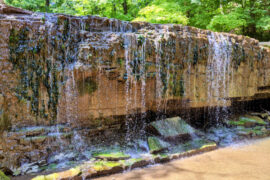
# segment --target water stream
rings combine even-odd
[[[245,115],[247,111],[243,111],[238,114],[232,114],[233,103],[238,103],[235,99],[242,99],[246,103],[262,91],[259,87],[266,89],[263,93],[268,92],[267,88],[270,82],[267,72],[262,73],[262,65],[269,63],[266,51],[257,46],[255,51],[243,42],[255,43],[250,39],[238,40],[241,38],[232,35],[205,31],[182,26],[133,23],[98,17],[78,17],[48,14],[36,14],[32,17],[43,19],[44,23],[36,24],[32,20],[20,27],[13,24],[9,30],[11,32],[9,41],[10,59],[6,61],[11,63],[18,73],[18,84],[13,93],[19,100],[20,109],[26,105],[26,111],[22,110],[13,116],[13,126],[11,131],[15,133],[20,132],[22,136],[32,143],[46,142],[42,151],[34,153],[39,157],[44,156],[47,163],[38,166],[37,171],[46,169],[66,168],[86,161],[92,158],[95,153],[113,151],[128,153],[133,158],[151,156],[149,144],[149,137],[155,136],[164,141],[170,141],[161,135],[153,135],[149,129],[150,123],[171,117],[180,116],[193,127],[197,128],[198,133],[190,135],[192,140],[205,139],[216,143],[221,146],[225,146],[240,140],[239,134],[248,131],[257,135],[250,127],[240,128],[229,124]],[[21,164],[26,167],[21,174],[34,172],[32,164],[38,161],[31,156],[22,160],[14,170],[18,169]],[[167,153],[186,149],[175,142],[169,142],[171,146]],[[254,115],[266,121],[268,115],[264,116],[261,111],[268,105],[262,104],[260,114]],[[270,128],[268,124],[259,130],[266,131]],[[254,80],[250,77],[249,73],[253,73]]]

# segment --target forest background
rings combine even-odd
[[[95,15],[103,17],[114,18],[127,21],[143,21],[162,24],[181,24],[221,32],[227,32],[244,35],[258,39],[262,41],[270,41],[270,0],[5,0],[6,3],[13,6],[37,12],[62,13],[73,15]]]

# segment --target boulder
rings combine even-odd
[[[156,137],[148,137],[148,144],[150,152],[150,153],[155,154],[163,151],[167,149],[169,149],[167,148],[171,145],[170,144]]]
[[[183,120],[179,117],[176,117],[172,118],[168,118],[164,120],[161,120],[150,123],[150,124],[148,127],[148,131],[150,131],[150,133],[161,136],[163,138],[168,141],[181,140],[185,140],[190,139],[192,133],[193,134],[195,132],[194,129]]]

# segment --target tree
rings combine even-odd
[[[45,12],[64,13],[74,15],[95,15],[129,21],[145,21],[153,23],[172,23],[193,26],[204,29],[208,29],[220,32],[230,32],[245,35],[266,41],[270,40],[270,0],[165,0],[167,1],[161,0],[6,0],[6,4],[32,11]],[[0,0],[1,3],[4,0]]]

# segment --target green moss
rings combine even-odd
[[[166,137],[173,137],[186,134],[190,134],[194,133],[194,129],[183,120],[179,117],[175,117],[173,118],[166,118],[168,119],[153,122],[150,124],[152,127],[156,129],[156,130],[161,136]]]
[[[239,117],[239,120],[237,121],[230,121],[226,122],[230,125],[237,126],[251,126],[260,125],[264,126],[262,125],[267,125],[267,123],[265,122],[260,118],[256,116],[251,116],[245,115],[247,116],[243,116]]]
[[[241,117],[238,119],[241,121],[251,121],[256,122],[256,124],[262,125],[266,125],[267,123],[263,120],[260,118],[256,116],[251,116],[245,115],[247,116]]]
[[[180,75],[180,79],[178,79],[179,75],[176,74],[176,71],[173,75],[173,85],[172,92],[174,96],[179,97],[183,97],[185,92],[184,78],[183,74]]]
[[[87,77],[86,79],[77,81],[77,85],[79,92],[79,93],[81,96],[85,94],[89,94],[90,95],[95,92],[98,88],[98,85],[96,81],[91,77]]]
[[[238,128],[238,130],[237,134],[241,136],[251,136],[255,137],[257,136],[261,137],[266,136],[268,135],[268,131],[264,128],[261,127],[263,126],[257,126],[253,128]]]
[[[100,160],[102,161],[95,161],[93,165],[93,168],[97,171],[102,171],[111,169],[115,167],[121,167],[124,165],[120,162],[110,161],[106,161]]]
[[[118,64],[121,68],[123,66],[124,62],[124,60],[120,58],[118,58],[117,61]]]
[[[143,44],[145,41],[145,37],[143,35],[139,35],[137,38],[138,46],[144,45]]]
[[[11,122],[7,113],[2,109],[0,109],[0,133],[1,131],[10,130],[11,128]]]
[[[0,172],[0,180],[10,180],[10,178],[5,175],[1,170]]]
[[[19,101],[25,100],[30,102],[31,107],[31,111],[34,115],[39,116],[43,118],[47,118],[49,113],[50,115],[51,119],[55,119],[57,111],[58,97],[58,85],[57,70],[56,65],[52,65],[52,64],[49,60],[45,60],[44,57],[47,49],[44,38],[40,38],[39,40],[34,43],[31,42],[29,36],[29,29],[26,27],[19,30],[12,29],[10,34],[9,41],[10,58],[9,59],[12,63],[14,68],[19,70],[20,77],[18,78],[19,83],[15,90],[17,96]],[[48,106],[46,109],[44,102],[40,106],[40,85],[42,81],[47,90],[49,98]],[[46,113],[47,108],[50,112]]]
[[[42,22],[45,23],[46,19],[45,20],[45,16],[42,17]]]
[[[120,160],[129,159],[130,157],[130,155],[125,154],[122,152],[110,152],[106,153],[95,153],[93,156],[93,157],[101,159],[116,160]]]
[[[38,176],[32,179],[33,180],[46,180],[45,177],[46,176],[40,175],[42,176]]]
[[[170,145],[170,144],[156,137],[148,137],[148,144],[150,152],[151,153],[156,153],[166,150]]]
[[[138,162],[143,161],[143,158],[130,158],[132,159],[124,160],[119,161],[125,166],[129,166],[129,167]]]
[[[216,145],[216,143],[205,139],[198,138],[196,139],[190,140],[187,142],[183,144],[180,144],[172,148],[171,153],[180,153],[187,152],[187,151],[199,149],[205,146],[206,146],[210,145],[208,146]]]

